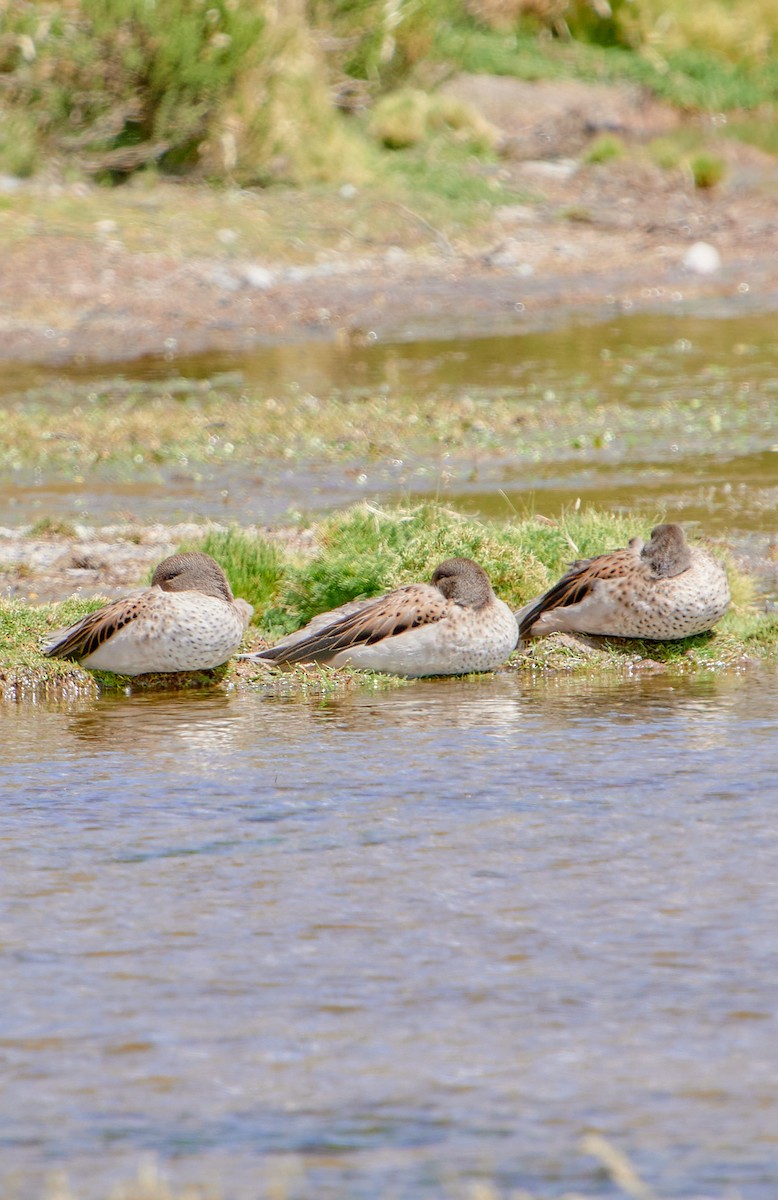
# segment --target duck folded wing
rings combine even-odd
[[[131,624],[141,615],[144,606],[139,596],[137,601],[121,599],[108,604],[83,618],[72,626],[55,631],[41,650],[44,655],[51,657],[84,659],[93,653],[120,630]],[[144,604],[148,608],[148,597]]]
[[[529,636],[533,626],[543,614],[554,609],[578,604],[589,595],[598,580],[618,578],[633,556],[627,551],[616,551],[573,562],[565,574],[545,593],[517,613],[520,640]]]
[[[334,609],[316,615],[304,626],[280,639],[273,648],[273,652],[291,648],[311,636],[331,627],[335,623],[362,611],[367,607],[376,604],[376,599],[356,600],[348,602]],[[265,656],[270,651],[263,651],[261,655]],[[244,657],[255,657],[250,654]]]
[[[361,645],[371,645],[424,625],[440,621],[450,612],[452,605],[437,588],[426,584],[413,584],[373,600],[352,602],[315,618],[304,628],[258,656],[265,660],[289,664],[327,659],[340,652]]]

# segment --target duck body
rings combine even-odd
[[[516,618],[507,605],[495,596],[484,570],[470,559],[451,559],[440,565],[430,583],[411,584],[371,600],[353,602],[314,618],[307,626],[279,642],[274,648],[248,657],[260,662],[282,664],[319,662],[335,667],[347,666],[408,677],[463,674],[494,670],[502,664],[516,646],[518,630]]]
[[[727,576],[721,564],[703,548],[688,545],[679,525],[663,525],[655,527],[648,542],[634,537],[625,548],[574,563],[565,575],[549,590],[517,613],[520,640],[559,631],[651,640],[676,640],[710,630],[725,613],[731,600]]]
[[[234,598],[224,573],[210,556],[193,553],[171,556],[157,567],[151,587],[133,595],[111,602],[65,630],[57,631],[42,650],[47,656],[77,659],[84,668],[107,670],[131,676],[154,672],[174,672],[210,669],[227,661],[238,648],[254,609],[244,600]]]

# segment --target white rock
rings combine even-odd
[[[272,287],[275,281],[275,273],[269,269],[256,264],[248,264],[243,267],[243,276],[247,283],[252,287],[261,290],[266,290]]]
[[[556,160],[527,160],[519,164],[522,172],[542,178],[564,181],[573,177],[578,170],[579,164],[573,159],[560,159]]]
[[[686,252],[682,260],[682,267],[690,272],[702,275],[711,275],[720,270],[722,263],[721,257],[717,249],[709,243],[700,241],[692,244]]]

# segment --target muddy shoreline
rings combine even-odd
[[[112,189],[59,179],[19,180],[1,177],[0,361],[55,365],[118,362],[144,357],[246,352],[255,347],[316,339],[341,342],[519,333],[564,320],[599,321],[621,311],[696,311],[734,313],[778,309],[778,159],[733,139],[711,142],[725,174],[715,187],[697,188],[686,169],[660,169],[645,151],[649,138],[696,123],[666,106],[607,87],[559,84],[548,90],[530,88],[533,130],[542,129],[543,158],[504,157],[497,165],[470,163],[465,170],[489,180],[516,203],[475,201],[465,208],[443,198],[433,207],[429,195],[399,196],[380,181],[367,188],[215,189],[185,181],[143,180]],[[526,121],[528,97],[519,81],[479,77],[476,96],[472,77],[461,77],[465,98],[519,147],[533,148]],[[587,115],[595,130],[603,107],[618,114],[624,156],[612,162],[589,162],[584,137],[571,143],[564,130]]]
[[[517,266],[494,267],[467,255],[400,262],[397,255],[380,255],[376,261],[299,267],[263,267],[274,282],[260,288],[250,285],[252,263],[224,266],[218,259],[175,264],[157,256],[113,255],[111,295],[107,296],[100,276],[107,269],[89,253],[55,242],[37,268],[51,281],[77,264],[82,300],[74,305],[51,292],[43,318],[0,316],[0,357],[7,363],[58,365],[118,362],[158,355],[168,359],[207,353],[244,353],[256,347],[311,340],[336,342],[391,341],[518,334],[572,320],[587,323],[605,321],[620,312],[691,312],[727,315],[778,310],[778,253],[756,261],[752,252],[741,253],[712,275],[698,275],[682,267],[684,245],[676,246],[675,261],[663,261],[647,238],[622,239],[619,249],[626,261],[616,267],[607,262],[614,248],[602,246],[602,233],[571,240],[577,260],[528,278]],[[18,280],[20,292],[37,290],[37,272],[11,252],[4,275]],[[557,255],[549,229],[548,257]]]

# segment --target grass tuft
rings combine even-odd
[[[53,516],[43,516],[33,523],[28,532],[30,537],[64,537],[71,538],[75,537],[75,528],[71,522],[64,518]]]
[[[723,179],[726,172],[726,165],[720,157],[705,151],[701,151],[690,158],[689,165],[695,185],[698,189],[704,190],[713,188]]]
[[[589,164],[599,164],[617,160],[623,158],[625,153],[625,144],[620,137],[610,134],[604,134],[594,140],[584,154],[584,161]]]

